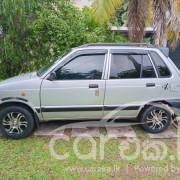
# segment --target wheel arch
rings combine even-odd
[[[26,102],[16,101],[4,101],[6,102],[2,102],[0,105],[0,111],[7,107],[12,106],[17,106],[25,108],[29,110],[33,116],[34,122],[36,127],[39,127],[40,120],[38,116],[36,111],[35,111],[33,107],[32,107],[28,104],[24,103]]]
[[[139,111],[138,114],[137,118],[139,119],[142,114],[143,113],[145,109],[149,107],[151,103],[156,103],[154,104],[159,103],[161,103],[165,105],[167,105],[174,111],[173,109],[174,105],[174,103],[172,103],[172,100],[159,100],[155,101],[151,101],[146,103],[142,106],[141,106]],[[173,114],[172,116],[174,116]],[[180,103],[180,100],[179,101]]]

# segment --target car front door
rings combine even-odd
[[[151,58],[146,50],[111,50],[111,57],[109,61],[109,71],[108,78],[106,84],[106,90],[104,106],[105,106],[104,111],[104,116],[106,116],[109,112],[118,107],[123,110],[113,115],[113,118],[119,117],[126,118],[132,118],[136,117],[140,106],[147,102],[154,101],[159,97],[160,97],[160,93],[162,88],[162,84],[158,77],[157,72]]]
[[[60,64],[54,71],[56,75],[56,80],[51,81],[46,78],[43,80],[41,88],[41,111],[45,120],[72,119],[91,119],[102,118],[102,114],[103,104],[105,89],[105,80],[103,80],[105,63],[106,65],[107,50],[82,50],[74,53]]]

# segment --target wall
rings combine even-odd
[[[90,7],[92,2],[92,0],[71,0],[75,5],[77,7],[80,9],[81,9],[85,6]]]

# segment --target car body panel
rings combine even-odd
[[[127,79],[115,80],[107,80],[106,85],[105,105],[110,107],[113,106],[132,106],[137,105],[141,106],[141,105],[149,100],[156,101],[160,95],[162,87],[161,81],[160,83],[157,79],[158,78],[154,78],[152,79],[135,79],[131,80]],[[116,114],[116,116],[125,116],[129,116],[136,117],[137,115],[138,109],[136,110],[125,110],[120,113]],[[147,82],[148,83],[154,83],[157,85],[154,87],[146,87]],[[105,111],[105,115],[110,112],[108,111],[109,110]]]
[[[34,73],[29,73],[25,74],[15,77],[8,79],[4,81],[0,82],[0,104],[12,102],[19,102],[23,104],[25,104],[32,108],[37,114],[40,120],[43,120],[42,115],[36,111],[36,107],[40,107],[40,87],[42,80],[42,79],[37,76],[36,73],[32,72]],[[25,93],[25,96],[22,96],[21,93]]]
[[[42,112],[45,120],[56,119],[87,119],[85,118],[101,119],[102,117],[102,109],[104,97],[105,87],[105,80],[90,80],[58,81],[49,81],[45,79],[42,83],[41,90],[41,105],[43,109],[46,109]],[[94,89],[90,89],[89,86],[91,84],[98,84],[99,87]],[[75,108],[80,108],[75,111],[71,109],[74,107]],[[98,93],[98,95],[95,94]],[[56,110],[59,109],[58,111]],[[93,111],[91,110],[94,109]]]

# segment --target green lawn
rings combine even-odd
[[[60,154],[69,153],[69,157],[65,160],[59,160],[50,155],[49,147],[50,137],[38,137],[32,136],[22,140],[10,140],[0,136],[0,179],[65,179],[69,180],[74,179],[93,179],[91,180],[100,179],[148,179],[169,179],[180,179],[180,161],[177,160],[177,139],[161,140],[167,145],[168,151],[168,155],[164,160],[152,161],[144,160],[141,152],[139,157],[130,161],[122,159],[119,154],[119,144],[126,140],[125,138],[112,139],[107,142],[105,146],[105,157],[102,161],[99,156],[100,152],[100,138],[95,138],[97,146],[97,156],[96,160],[92,159],[86,160],[79,160],[73,151],[74,138],[72,138],[68,141],[59,140],[56,142],[55,151]],[[86,139],[84,139],[79,142],[78,147],[81,153],[85,154],[91,150],[91,143]],[[141,143],[141,150],[146,146],[142,143],[148,139],[150,143],[156,140],[149,140],[144,132],[137,128],[136,132]],[[126,154],[132,155],[136,150],[134,143],[130,143],[130,149],[126,151]],[[173,169],[173,167],[179,168],[176,173]],[[171,155],[175,156],[175,160],[171,160]],[[144,170],[143,168],[155,168],[153,169],[148,169]],[[165,170],[168,166],[169,170]]]

